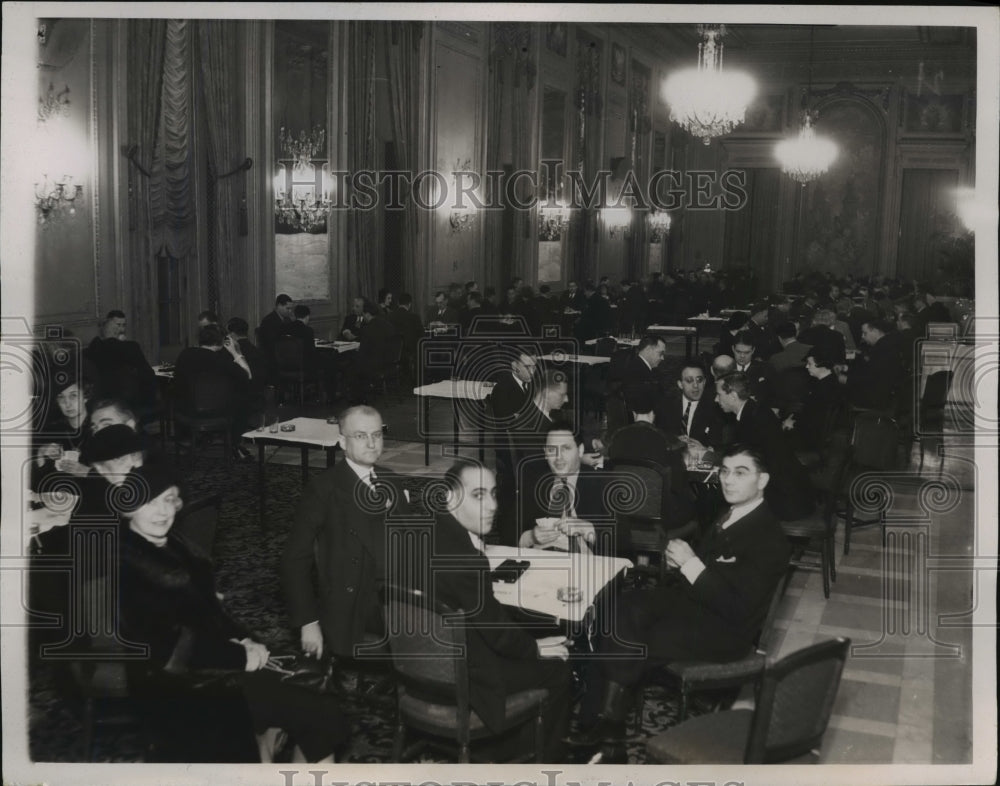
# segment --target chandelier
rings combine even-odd
[[[662,241],[668,232],[671,224],[671,218],[668,212],[658,210],[654,210],[648,217],[648,221],[651,238],[651,242],[657,243]]]
[[[817,136],[813,128],[810,114],[806,112],[799,133],[796,137],[782,140],[775,145],[775,155],[785,173],[803,185],[814,180],[827,171],[838,156],[838,146],[828,138]]]
[[[72,176],[64,175],[61,181],[49,181],[48,176],[43,174],[43,182],[35,185],[35,203],[39,224],[46,225],[65,216],[74,216],[76,200],[82,196],[84,186],[72,183]]]
[[[632,210],[628,207],[605,207],[601,212],[603,221],[608,231],[610,238],[616,239],[628,237],[630,233],[632,221]]]
[[[721,39],[725,31],[725,25],[699,25],[698,30],[701,37],[697,67],[684,69],[670,75],[662,87],[663,96],[670,108],[670,118],[708,145],[713,138],[729,133],[745,119],[746,108],[756,95],[756,83],[748,74],[735,71],[723,71],[723,45]]]
[[[314,156],[324,150],[325,130],[317,126],[308,134],[302,130],[297,139],[281,127],[280,134],[281,151],[284,157],[278,161],[278,168],[274,178],[275,216],[279,222],[295,230],[308,232],[323,228],[334,203],[331,198],[333,184],[328,162],[317,167]]]
[[[539,239],[543,241],[561,241],[561,232],[570,224],[571,210],[567,205],[556,202],[554,206],[539,207]]]
[[[784,172],[803,185],[816,179],[828,170],[835,160],[838,154],[837,146],[833,141],[816,135],[812,125],[813,119],[807,107],[811,89],[813,61],[813,38],[814,30],[810,30],[810,48],[807,91],[803,99],[804,106],[803,121],[797,137],[782,140],[775,145],[774,153]]]

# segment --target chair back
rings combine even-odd
[[[172,530],[195,554],[211,561],[213,553],[221,504],[221,495],[215,495],[185,503],[183,508],[177,514]]]
[[[948,370],[931,373],[927,378],[921,398],[921,410],[943,409],[947,402],[947,397],[953,378],[953,371]]]
[[[801,649],[767,666],[758,693],[744,759],[746,763],[771,763],[785,761],[805,754],[819,746],[828,724],[851,641],[846,638],[836,638]]]
[[[594,353],[596,356],[611,357],[617,349],[617,341],[612,337],[601,337],[597,339],[595,346]]]
[[[194,376],[190,384],[190,389],[182,392],[190,406],[188,413],[195,416],[207,416],[231,413],[235,396],[232,380],[224,374],[215,372],[202,372]]]
[[[284,372],[298,372],[303,369],[304,359],[304,351],[302,339],[296,336],[286,335],[278,338],[274,345],[274,356],[277,369]]]
[[[386,339],[385,350],[385,358],[387,366],[394,366],[399,364],[402,358],[404,342],[404,336],[397,334],[393,334]]]
[[[640,519],[662,521],[666,519],[668,514],[669,494],[671,487],[671,468],[650,459],[631,457],[627,459],[609,460],[606,464],[606,470],[629,475],[629,491],[634,490],[643,495],[641,506],[628,505],[629,509],[628,516]]]
[[[858,414],[855,420],[851,443],[853,464],[858,467],[880,470],[895,469],[897,461],[898,430],[895,421],[884,415],[873,412],[863,412]]]
[[[387,632],[393,668],[401,684],[416,696],[443,704],[454,705],[468,724],[469,693],[465,630],[461,620],[462,613],[434,600],[422,591],[387,584],[383,591]]]

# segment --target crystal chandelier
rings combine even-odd
[[[803,112],[803,122],[797,137],[782,140],[775,145],[774,153],[784,172],[803,185],[816,179],[828,170],[838,156],[838,148],[833,141],[816,135],[812,125],[813,119],[807,108]],[[814,30],[810,29],[810,42],[807,91],[803,99],[803,106],[807,104],[811,91]]]
[[[279,160],[274,180],[275,215],[279,222],[297,231],[308,232],[319,229],[325,224],[333,204],[331,197],[333,182],[327,162],[317,168],[313,157],[324,148],[325,130],[316,126],[309,135],[302,131],[297,139],[281,127],[280,142],[285,161]]]
[[[608,231],[609,237],[613,239],[617,239],[629,237],[632,223],[632,210],[628,207],[604,207],[601,212],[603,222]]]
[[[668,212],[658,210],[654,210],[648,217],[648,221],[652,243],[661,242],[669,231],[671,223],[671,218]]]
[[[75,206],[76,200],[82,197],[83,185],[73,183],[72,175],[64,175],[60,181],[50,181],[47,175],[43,175],[43,182],[35,185],[35,202],[38,224],[43,225],[49,225],[54,220],[60,219],[66,216],[74,216],[76,212]]]
[[[703,39],[699,46],[698,64],[696,68],[689,68],[670,74],[663,86],[663,95],[670,108],[670,118],[708,145],[714,137],[729,133],[745,119],[746,108],[756,95],[756,83],[748,74],[736,71],[723,71],[723,46],[721,38],[725,31],[725,25],[699,25],[698,30]]]
[[[560,241],[562,232],[569,224],[572,210],[566,205],[558,202],[551,206],[539,207],[539,239],[545,241]]]
[[[782,140],[775,145],[775,155],[785,173],[803,185],[814,180],[827,171],[838,155],[837,145],[829,139],[815,135],[810,114],[806,112],[799,133],[796,137]]]

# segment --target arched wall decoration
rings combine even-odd
[[[816,105],[819,115],[816,127],[837,141],[841,154],[828,172],[802,190],[797,249],[800,264],[807,269],[832,271],[836,275],[871,273],[878,269],[880,257],[882,213],[885,199],[885,169],[887,161],[887,125],[885,111],[889,107],[888,89],[852,90],[840,86],[832,90],[814,91],[814,95],[830,96]],[[873,102],[873,98],[881,98],[881,108]]]

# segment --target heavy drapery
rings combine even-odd
[[[128,71],[127,100],[132,110],[127,113],[127,144],[135,150],[135,157],[148,171],[152,166],[152,153],[157,144],[166,24],[165,20],[145,19],[131,19],[126,22]],[[155,300],[149,301],[156,280],[155,253],[152,238],[151,190],[158,187],[159,181],[145,177],[133,163],[128,164],[128,252],[131,265],[131,301],[134,307],[149,312]],[[137,319],[131,323],[137,327],[132,337],[148,349],[157,346],[153,320]]]
[[[377,170],[380,157],[375,145],[375,114],[374,73],[376,23],[365,21],[349,22],[348,44],[350,49],[348,60],[348,82],[350,86],[348,108],[348,169],[353,173]],[[346,292],[338,293],[341,301],[346,305],[356,296],[375,297],[378,285],[377,275],[382,269],[382,211],[378,203],[367,207],[351,207],[348,223],[348,258],[345,264]]]
[[[395,164],[398,169],[416,175],[418,168],[418,155],[420,112],[421,43],[423,35],[424,22],[391,22],[389,26],[389,39],[385,48],[389,90],[389,100],[396,160]],[[418,243],[419,225],[416,205],[407,192],[402,195],[404,207],[402,211],[400,253],[403,291],[411,293],[418,304],[426,302],[428,293],[424,292],[424,276],[417,276]]]
[[[895,275],[908,279],[935,278],[942,246],[955,233],[954,208],[954,192],[958,182],[958,170],[926,169],[908,169],[903,171],[899,231],[899,241]]]
[[[776,168],[746,169],[746,191],[748,198],[745,204],[735,211],[727,211],[724,238],[724,265],[729,266],[749,266],[763,273],[764,287],[771,287],[781,283],[779,264],[777,257],[779,242],[779,195],[782,173]]]
[[[220,180],[218,176],[233,172],[245,159],[239,100],[241,90],[237,57],[238,30],[234,21],[202,20],[197,23],[200,58],[199,84],[206,120],[209,179],[209,200],[214,208],[208,211],[208,218],[214,222],[210,230],[208,290],[209,309],[226,314],[247,314],[249,305],[246,301],[246,287],[241,285],[239,278],[246,275],[239,265],[244,256],[245,241],[240,230],[240,209],[245,196],[245,175],[241,173]]]

